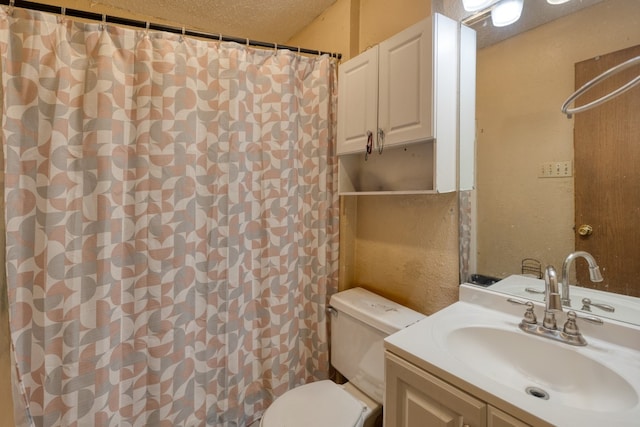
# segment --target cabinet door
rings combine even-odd
[[[426,19],[412,26],[383,42],[379,46],[379,108],[378,126],[384,133],[384,144],[388,146],[396,144],[418,141],[433,137],[432,108],[433,101],[432,36],[433,19]]]
[[[372,132],[374,139],[377,131],[378,97],[378,47],[376,46],[340,65],[339,69],[338,92],[338,116],[337,121],[338,125],[338,136],[337,150],[338,154],[350,153],[360,151],[364,152],[366,148],[368,132]]]
[[[384,426],[389,427],[457,427],[461,426],[478,427],[486,426],[486,404],[420,369],[396,356],[387,352],[385,356],[385,366],[386,388],[384,407]]]
[[[530,427],[529,425],[498,409],[492,406],[488,406],[488,427]]]
[[[460,97],[459,114],[460,118],[459,129],[459,190],[463,191],[475,189],[475,161],[476,125],[475,121],[476,85],[476,32],[468,27],[462,26],[460,30],[460,74],[459,85]]]

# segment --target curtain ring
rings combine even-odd
[[[218,41],[221,42],[223,41],[223,37],[221,33],[219,33],[219,36]]]
[[[274,52],[277,53],[278,49],[278,44],[276,43],[274,43]]]
[[[250,46],[250,42],[248,37],[246,40],[246,46],[249,47]]]
[[[101,32],[102,31],[106,28],[106,22],[107,24],[106,18],[106,14],[102,14],[102,20],[99,27]]]
[[[7,15],[12,16],[13,14],[14,9],[15,5],[15,0],[10,0],[9,3],[9,5],[7,11]]]
[[[58,18],[58,23],[60,23],[64,22],[66,15],[66,7],[62,6],[60,10],[60,15]]]
[[[185,34],[186,34],[186,30],[184,26],[182,28],[181,35],[179,39],[179,40],[181,43],[184,42]]]

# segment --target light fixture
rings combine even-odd
[[[491,4],[495,2],[495,0],[462,0],[463,6],[466,11],[472,12],[477,11],[483,9],[487,7]]]
[[[547,4],[548,3],[552,5],[557,5],[561,4],[566,3],[571,0],[547,0]]]
[[[491,11],[491,17],[493,25],[497,27],[501,27],[509,25],[517,21],[521,15],[523,7],[523,0],[500,0]]]

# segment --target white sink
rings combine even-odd
[[[606,319],[601,326],[592,325],[578,319],[578,325],[587,341],[587,346],[574,346],[523,332],[518,327],[524,312],[524,307],[510,304],[504,294],[477,287],[462,285],[460,301],[385,339],[385,348],[465,391],[498,408],[507,408],[509,412],[535,425],[637,427],[640,414],[640,326]],[[544,307],[536,302],[535,312],[541,322]],[[557,324],[562,328],[566,313],[558,313]]]
[[[626,410],[638,405],[638,393],[624,378],[601,363],[576,351],[567,345],[527,335],[519,330],[508,330],[483,326],[471,326],[450,330],[440,343],[448,350],[452,351],[459,360],[484,375],[494,379],[517,392],[527,392],[534,397],[545,399],[575,408],[603,412],[613,412]]]

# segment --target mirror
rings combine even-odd
[[[640,44],[640,3],[636,0],[606,0],[591,2],[588,6],[529,30],[482,47],[483,33],[492,31],[490,23],[483,22],[472,27],[478,31],[476,116],[477,122],[476,190],[471,193],[470,210],[472,229],[468,274],[478,273],[486,278],[504,278],[519,274],[539,275],[546,265],[554,265],[559,274],[565,257],[575,250],[574,213],[574,182],[572,177],[553,178],[539,177],[541,165],[552,162],[567,164],[573,176],[573,120],[560,113],[560,106],[574,90],[575,63],[632,46]],[[616,314],[593,309],[591,314],[615,318]],[[547,4],[543,1],[525,0],[525,12],[532,3]],[[638,268],[637,261],[629,259],[629,268]],[[579,260],[576,267],[587,269],[586,264]],[[640,311],[637,320],[625,319],[640,324]],[[534,300],[535,294],[525,296]]]

